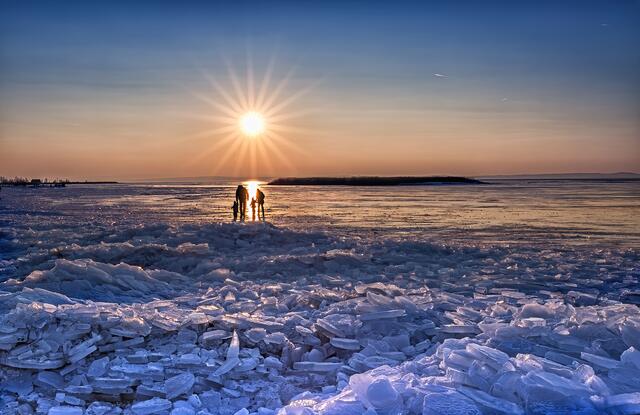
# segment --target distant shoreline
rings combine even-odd
[[[402,177],[381,177],[377,176],[369,177],[357,177],[292,177],[280,178],[270,181],[268,185],[302,185],[337,186],[389,186],[412,185],[460,184],[470,185],[475,184],[484,184],[484,182],[474,179],[464,177],[448,176],[439,176],[417,177],[412,176]]]
[[[63,187],[67,185],[92,185],[115,184],[121,184],[117,181],[63,181],[41,182],[24,181],[14,182],[8,181],[6,182],[0,182],[0,187]]]
[[[71,182],[66,183],[68,184],[118,184],[121,182],[115,181],[73,181]]]

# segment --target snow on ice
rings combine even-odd
[[[281,228],[265,224],[157,224],[152,225],[70,228],[2,226],[0,241],[5,253],[0,264],[0,413],[65,415],[152,414],[192,415],[225,414],[295,415],[318,414],[558,414],[640,414],[640,311],[638,307],[638,254],[634,251],[577,248],[442,246],[418,240],[386,238],[371,239]]]

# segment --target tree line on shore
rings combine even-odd
[[[31,178],[16,176],[12,178],[3,176],[0,176],[0,185],[11,186],[15,186],[40,185],[44,185],[67,184],[72,183],[67,179],[58,179],[60,178],[53,179],[45,178],[41,179],[35,178]]]

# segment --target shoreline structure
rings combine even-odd
[[[450,176],[396,176],[392,177],[370,176],[357,176],[353,177],[294,177],[278,178],[269,182],[268,185],[315,185],[360,186],[387,186],[410,185],[439,184],[484,184],[484,182],[474,179],[462,177]]]

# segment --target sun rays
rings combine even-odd
[[[295,125],[295,120],[310,114],[309,109],[293,108],[299,99],[311,90],[313,85],[291,92],[291,80],[295,71],[291,70],[275,83],[275,59],[272,58],[257,81],[252,59],[248,56],[243,78],[229,61],[225,59],[226,73],[224,77],[203,73],[211,87],[209,92],[193,94],[208,106],[207,113],[188,115],[208,123],[207,128],[187,137],[186,140],[208,140],[200,154],[192,159],[192,163],[206,163],[211,166],[209,170],[210,174],[237,175],[255,178],[278,174],[275,168],[279,166],[289,171],[296,170],[291,158],[306,154],[304,150],[294,140],[312,131]],[[229,171],[230,161],[234,161],[233,171]]]
[[[256,137],[260,135],[265,132],[265,121],[263,115],[255,111],[251,111],[241,116],[239,122],[241,131],[247,136],[252,137]]]

